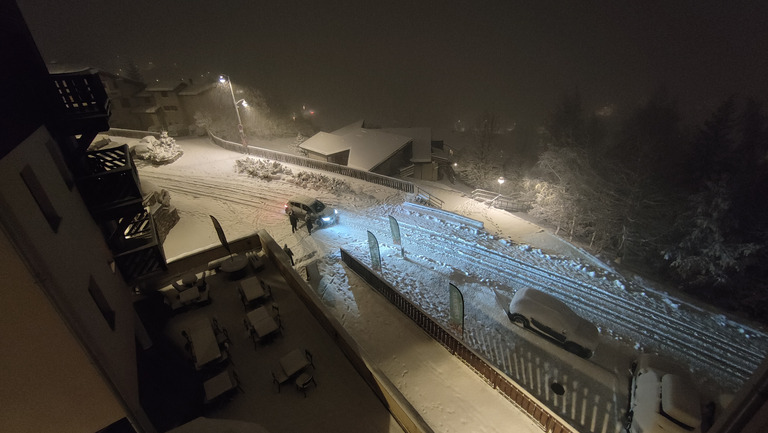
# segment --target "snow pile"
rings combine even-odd
[[[348,193],[353,191],[347,182],[336,177],[330,177],[322,174],[304,171],[300,171],[290,181],[296,185],[306,189],[323,190],[336,193]]]
[[[168,136],[167,132],[163,131],[159,140],[153,136],[146,136],[136,145],[132,149],[134,156],[138,159],[148,161],[154,164],[160,165],[172,163],[178,159],[183,155],[183,151],[173,138]]]
[[[281,178],[283,175],[292,176],[292,170],[278,162],[253,158],[244,158],[236,161],[235,166],[235,171],[238,173],[245,173],[257,178],[268,181]]]

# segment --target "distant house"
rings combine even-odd
[[[352,168],[393,176],[400,175],[429,180],[437,180],[441,175],[440,167],[446,167],[452,177],[449,156],[437,155],[443,147],[442,142],[432,141],[431,128],[424,127],[416,128],[386,128],[380,129],[366,128],[363,121],[358,121],[330,133],[320,132],[302,143],[299,147],[305,151],[310,158],[348,166]]]
[[[146,129],[140,116],[134,111],[136,107],[149,105],[149,98],[144,98],[140,94],[146,86],[144,83],[100,69],[75,65],[53,63],[47,65],[48,73],[53,74],[79,72],[86,69],[95,71],[102,83],[106,93],[111,102],[110,108],[111,112],[109,123],[111,127],[131,129]]]
[[[172,135],[178,135],[178,131],[183,131],[188,125],[185,120],[185,111],[181,105],[179,93],[189,85],[185,82],[181,81],[158,81],[150,84],[141,92],[137,96],[150,103],[137,107],[133,111],[141,118],[142,129],[151,130],[167,130]],[[186,136],[186,131],[181,134]]]
[[[190,85],[178,93],[179,100],[184,118],[183,123],[191,127],[195,124],[195,115],[199,112],[204,112],[210,109],[215,103],[215,97],[211,92],[215,89],[219,88],[219,82],[192,83],[190,79]]]
[[[144,100],[137,95],[147,86],[140,81],[135,80],[105,71],[99,69],[98,74],[103,84],[108,96],[112,102],[111,109],[110,125],[115,125],[115,127],[130,129],[141,129],[141,119],[132,111],[134,107],[143,105]]]

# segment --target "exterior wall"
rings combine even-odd
[[[432,162],[428,163],[414,163],[414,172],[413,177],[417,179],[428,180],[433,181],[438,180],[438,167],[436,163]]]
[[[310,151],[307,151],[307,155],[306,155],[308,158],[316,160],[325,162],[329,162],[327,156],[325,155]]]
[[[143,89],[144,84],[131,80],[127,80],[119,76],[103,72],[99,72],[99,76],[104,86],[106,92],[111,102],[111,115],[109,123],[111,127],[130,129],[138,129],[142,126],[140,117],[131,111],[135,108],[142,105],[141,99],[135,96]]]
[[[389,176],[395,176],[400,173],[398,169],[411,165],[410,160],[412,151],[411,147],[413,143],[408,143],[406,146],[386,160],[372,169],[371,172],[372,172]]]
[[[152,91],[156,104],[159,108],[158,111],[162,111],[164,114],[164,123],[160,125],[166,127],[172,125],[178,125],[185,124],[185,118],[177,91]]]
[[[3,276],[3,296],[4,302],[0,303],[0,334],[3,338],[4,352],[0,360],[0,430],[7,432],[43,432],[47,431],[74,432],[95,432],[127,415],[79,343],[42,290],[32,271],[25,264],[4,232],[0,232],[0,272]]]
[[[21,388],[35,388],[28,385],[22,387],[2,386],[4,399],[14,399],[13,404],[1,406],[3,410],[19,411],[18,416],[35,415],[28,422],[65,422],[57,418],[65,418],[72,423],[86,423],[91,418],[101,424],[113,422],[126,415],[144,431],[153,431],[139,403],[134,326],[135,314],[132,307],[132,291],[111,266],[111,254],[98,227],[88,212],[76,188],[67,186],[68,173],[61,174],[55,158],[61,154],[45,128],[41,127],[0,160],[0,225],[16,250],[4,246],[2,254],[23,259],[27,266],[3,269],[3,280],[23,280],[26,284],[13,290],[23,290],[23,296],[4,296],[3,309],[10,309],[9,314],[3,314],[3,330],[13,335],[31,325],[35,332],[12,351],[29,354],[27,367],[35,370],[41,366],[39,373],[51,382],[51,397],[58,400],[54,406],[47,401],[38,401],[40,389],[30,391],[29,400],[18,399]],[[47,219],[39,204],[40,193],[34,196],[20,174],[25,167],[31,169],[39,184],[39,189],[50,204]],[[26,380],[36,384],[37,378],[15,371],[10,366],[2,372],[4,380]],[[33,310],[17,323],[6,323],[8,317],[28,309]],[[104,378],[112,395],[93,376],[98,372]],[[51,211],[59,219],[58,225],[49,223]],[[38,306],[30,301],[44,297],[48,298]],[[71,384],[73,390],[59,396],[62,387],[67,390]],[[53,316],[50,305],[55,305],[59,318]],[[79,342],[82,353],[76,353],[74,341]],[[64,430],[42,428],[27,431],[43,431]],[[72,431],[95,431],[92,427]],[[77,417],[82,412],[88,413],[88,417]],[[111,314],[113,318],[113,327],[107,318]],[[31,293],[32,286],[40,293]],[[98,402],[92,402],[91,392]],[[63,413],[54,408],[65,408]]]

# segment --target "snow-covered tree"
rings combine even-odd
[[[676,246],[664,252],[664,256],[670,263],[672,269],[685,285],[690,287],[723,286],[730,282],[730,278],[748,265],[745,259],[752,256],[762,248],[758,244],[739,241],[733,236],[736,222],[728,216],[731,209],[730,193],[726,179],[715,182],[707,182],[703,190],[691,197],[691,211],[681,217],[679,224],[685,234]]]

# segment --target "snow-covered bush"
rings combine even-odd
[[[154,164],[166,164],[174,162],[183,155],[183,151],[173,138],[168,136],[167,132],[163,131],[159,140],[153,136],[145,136],[137,145],[132,148],[132,152],[137,159],[149,161]]]
[[[238,173],[246,173],[257,178],[268,181],[281,178],[284,175],[291,176],[293,171],[289,168],[276,161],[257,159],[248,157],[237,160],[235,164],[235,171]]]
[[[305,188],[319,190],[321,189],[337,193],[347,193],[352,191],[352,190],[348,183],[337,178],[326,176],[321,174],[302,171],[297,173],[290,181],[295,184]]]

